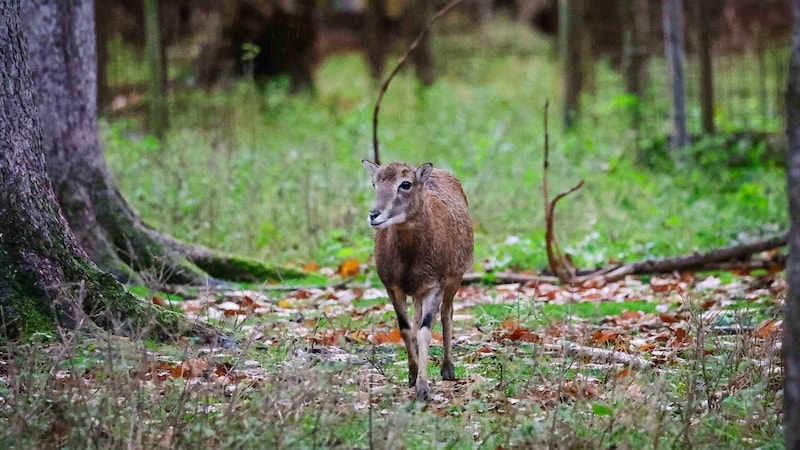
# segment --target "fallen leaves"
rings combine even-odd
[[[780,295],[783,284],[773,280],[744,279],[726,282],[720,277],[695,278],[684,273],[650,278],[645,282],[632,277],[606,284],[594,283],[569,288],[547,283],[512,283],[491,287],[470,285],[461,287],[455,302],[454,331],[456,365],[466,368],[469,378],[447,383],[433,378],[432,413],[440,415],[457,414],[477,400],[483,413],[503,414],[537,405],[549,410],[564,402],[588,400],[595,415],[609,414],[614,403],[608,401],[607,380],[617,380],[628,386],[641,369],[674,370],[698,352],[698,326],[703,325],[705,335],[723,331],[719,325],[730,316],[728,308],[738,301],[757,302]],[[267,290],[273,295],[252,291],[240,291],[173,303],[201,319],[253,319],[241,327],[249,339],[266,347],[295,346],[290,358],[348,365],[342,372],[343,382],[361,386],[354,404],[343,404],[343,408],[364,408],[389,394],[405,402],[413,398],[413,391],[406,388],[405,380],[384,373],[387,364],[406,370],[406,361],[396,358],[404,344],[392,310],[382,287],[333,285],[328,287],[299,287],[295,289]],[[479,327],[474,306],[494,304],[509,305],[509,311],[536,311],[540,305],[559,305],[616,303],[646,301],[656,306],[645,311],[629,309],[601,317],[582,318],[572,313],[562,321],[555,320],[543,326],[525,316],[512,315]],[[159,362],[143,376],[155,383],[178,380],[236,385],[257,383],[258,378],[236,364],[222,365],[205,360],[189,358],[179,362]],[[569,364],[580,371],[554,385],[537,384],[533,379],[518,386],[513,398],[505,395],[503,375],[492,377],[486,373],[487,367],[503,368],[512,358],[537,358],[544,355],[548,364]],[[742,329],[759,341],[779,340],[782,321],[769,319]],[[345,278],[361,273],[362,265],[356,260],[343,261],[336,270],[308,266],[303,270]],[[606,372],[604,383],[584,374],[581,368]],[[442,337],[433,332],[433,343],[440,346]],[[707,347],[700,353],[711,354]]]

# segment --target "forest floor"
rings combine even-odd
[[[0,410],[8,426],[1,440],[10,444],[15,435],[33,446],[93,445],[110,448],[124,442],[130,448],[229,448],[259,448],[269,442],[273,448],[500,448],[543,445],[558,448],[780,447],[781,363],[781,310],[786,287],[782,273],[733,274],[725,272],[630,278],[613,284],[566,288],[544,283],[463,286],[456,298],[454,352],[457,381],[440,380],[441,336],[435,326],[429,371],[433,389],[430,404],[416,403],[407,382],[406,352],[382,286],[346,284],[354,267],[342,266],[338,270],[321,268],[309,280],[329,280],[314,287],[264,286],[232,292],[190,292],[179,298],[161,293],[146,293],[153,302],[171,306],[199,319],[229,327],[240,340],[239,349],[212,348],[187,342],[177,346],[143,345],[123,338],[93,339],[78,335],[42,337],[41,342],[7,349],[2,358]]]

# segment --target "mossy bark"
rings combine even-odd
[[[27,40],[32,75],[37,90],[47,171],[63,213],[83,249],[100,268],[114,275],[118,280],[157,287],[167,284],[215,285],[220,283],[212,277],[223,275],[227,278],[255,280],[272,274],[257,265],[238,265],[240,272],[231,264],[209,264],[205,271],[186,257],[191,246],[163,245],[174,240],[163,236],[143,223],[138,213],[126,203],[116,186],[104,159],[98,138],[96,114],[96,67],[97,57],[94,34],[93,8],[91,0],[31,0],[22,4],[23,27]],[[216,257],[215,262],[221,263],[226,258]]]
[[[0,0],[0,144],[0,257],[0,311],[2,315],[0,339],[14,338],[52,329],[54,323],[70,328],[101,326],[119,333],[162,339],[188,333],[209,339],[219,335],[211,326],[193,323],[182,315],[142,301],[128,292],[112,275],[99,269],[84,251],[63,215],[46,171],[37,98],[23,43],[18,0]],[[54,11],[68,16],[50,16],[49,20],[62,20],[81,28],[81,20],[71,21],[72,8],[91,9],[91,1],[60,2]],[[56,34],[52,39],[64,37]]]

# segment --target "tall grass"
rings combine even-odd
[[[535,268],[543,264],[543,208],[541,195],[544,103],[550,100],[551,192],[561,191],[585,178],[585,188],[559,204],[556,220],[558,237],[581,264],[598,264],[608,260],[670,255],[711,248],[782,227],[787,222],[782,168],[760,163],[730,170],[726,164],[650,167],[636,164],[635,135],[630,128],[631,104],[622,93],[620,77],[605,63],[596,64],[596,77],[605,86],[620,85],[618,92],[607,89],[583,95],[581,120],[575,129],[564,133],[558,119],[561,83],[551,42],[520,25],[500,21],[472,34],[448,33],[436,39],[439,78],[431,88],[420,88],[411,71],[403,71],[390,87],[382,105],[379,130],[383,158],[416,164],[429,161],[458,175],[469,198],[476,230],[477,260]],[[171,132],[160,150],[132,119],[104,122],[101,131],[107,157],[125,196],[151,224],[189,241],[274,262],[314,260],[330,264],[345,253],[367,258],[371,233],[364,219],[373,192],[358,160],[371,157],[371,116],[378,89],[370,80],[361,57],[350,54],[327,59],[316,71],[317,93],[290,96],[285,83],[275,82],[262,86],[243,80],[212,91],[178,90],[171,95]],[[664,138],[666,116],[652,113],[643,129],[658,131],[638,138],[641,143]],[[724,156],[729,149],[708,143],[701,151]],[[642,106],[646,112],[668,109],[666,100]],[[651,77],[651,83],[664,83],[663,75]]]

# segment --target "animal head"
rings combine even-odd
[[[363,165],[370,176],[376,193],[375,202],[368,214],[368,223],[372,228],[379,229],[402,224],[413,218],[422,202],[422,194],[425,188],[425,183],[431,176],[434,166],[430,163],[425,163],[416,168],[402,163],[392,163],[384,167],[367,160],[362,160]]]

